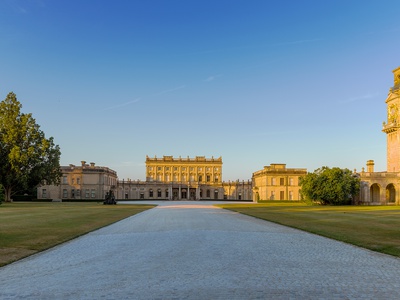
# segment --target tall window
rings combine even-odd
[[[206,197],[209,198],[211,193],[210,194],[210,190],[207,190],[206,193]]]
[[[210,175],[207,175],[206,177],[206,181],[209,182],[210,182]]]
[[[293,200],[293,191],[289,191],[289,200]]]
[[[67,184],[68,183],[67,178],[67,176],[63,176],[63,184]]]
[[[271,178],[271,184],[272,186],[276,185],[276,179],[275,178]]]
[[[71,198],[75,198],[75,191],[73,188],[71,191]]]
[[[76,192],[76,196],[79,197],[80,197],[80,189],[77,189]]]
[[[285,192],[284,191],[280,191],[280,200],[284,200],[285,194]]]
[[[289,185],[292,186],[294,185],[294,179],[293,178],[289,178]]]
[[[202,182],[202,175],[199,175],[198,180],[200,182]]]
[[[161,189],[158,189],[157,192],[157,197],[160,198],[161,198]]]
[[[92,189],[91,192],[91,198],[95,198],[95,189]]]
[[[63,198],[67,198],[68,197],[68,193],[67,189],[63,189]]]
[[[88,189],[86,189],[85,192],[85,198],[89,198],[90,194],[90,190]]]
[[[280,185],[283,186],[284,184],[284,178],[280,178]]]
[[[77,178],[77,184],[80,184],[80,178]]]
[[[47,198],[47,190],[46,189],[42,189],[42,198]]]
[[[149,191],[149,197],[152,198],[153,196],[153,191],[151,188]]]
[[[166,188],[165,193],[166,198],[170,197],[169,196],[169,190],[167,189]]]

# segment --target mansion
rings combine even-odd
[[[104,199],[108,191],[113,190],[116,199],[123,200],[238,200],[246,201],[273,200],[301,200],[301,193],[299,182],[300,177],[307,174],[307,170],[303,168],[287,168],[285,164],[273,164],[253,173],[251,181],[222,181],[222,157],[217,158],[200,156],[186,158],[169,156],[151,158],[147,156],[146,161],[145,181],[118,180],[117,172],[106,167],[99,167],[93,163],[87,164],[83,160],[80,166],[71,165],[61,167],[62,176],[60,185],[44,185],[38,188],[37,199],[94,200]],[[400,67],[394,70],[394,86],[390,88],[386,101],[387,111],[387,121],[383,123],[382,131],[387,135],[387,170],[383,172],[374,172],[374,160],[368,160],[366,169],[354,175],[360,177],[361,182],[359,195],[355,202],[359,204],[367,204],[376,205],[393,204],[400,205]]]
[[[207,158],[203,156],[176,158],[168,156],[150,158],[146,156],[146,180],[118,180],[117,173],[106,167],[96,166],[94,162],[87,164],[85,160],[78,166],[72,164],[61,167],[62,177],[59,185],[46,185],[39,187],[37,195],[38,199],[77,200],[97,200],[104,199],[107,193],[112,190],[117,200],[230,200],[247,201],[270,200],[300,200],[299,177],[307,173],[306,169],[288,169],[285,164],[274,164],[254,173],[252,181],[222,181],[222,157],[216,158]]]

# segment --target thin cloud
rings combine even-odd
[[[323,39],[304,39],[306,40],[301,40],[285,42],[281,43],[274,44],[271,46],[280,46],[291,45],[307,43],[321,41],[323,41]]]
[[[183,89],[187,86],[183,85],[172,89],[166,90],[163,91],[155,94],[153,94],[153,96],[157,96],[172,92],[182,89]]]
[[[210,76],[203,81],[208,82],[209,82],[213,81],[217,78],[222,76],[222,74],[217,74],[219,75],[214,75]]]
[[[140,98],[137,98],[137,99],[130,101],[120,104],[105,108],[100,111],[103,111],[110,110],[119,108],[127,106],[131,104],[136,103],[140,101]]]
[[[349,103],[359,101],[365,100],[377,97],[378,95],[378,93],[370,94],[371,93],[359,96],[349,98],[346,100],[340,101],[340,103]]]

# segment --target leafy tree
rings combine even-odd
[[[15,94],[11,92],[7,95],[6,99],[0,102],[0,182],[4,187],[5,201],[11,201],[11,196],[16,192],[16,188],[26,189],[31,188],[45,182],[48,184],[58,184],[60,180],[61,174],[59,161],[61,153],[58,145],[55,145],[52,137],[46,140],[45,135],[30,113],[26,114],[21,112],[22,105],[17,99]]]
[[[301,193],[305,200],[313,202],[319,202],[326,205],[335,205],[350,204],[353,198],[359,193],[360,187],[360,179],[356,176],[348,169],[341,169],[337,167],[331,168],[325,166],[316,170],[312,173],[309,172],[308,174],[300,179]]]

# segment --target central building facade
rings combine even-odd
[[[164,156],[161,158],[146,156],[146,182],[149,198],[163,198],[173,200],[180,200],[185,199],[189,200],[212,199],[224,199],[224,189],[222,185],[222,157],[216,158],[212,157],[207,159],[205,156],[197,156],[193,158],[188,157],[184,158],[180,157],[176,158],[172,156]],[[150,188],[154,185],[154,189]]]

